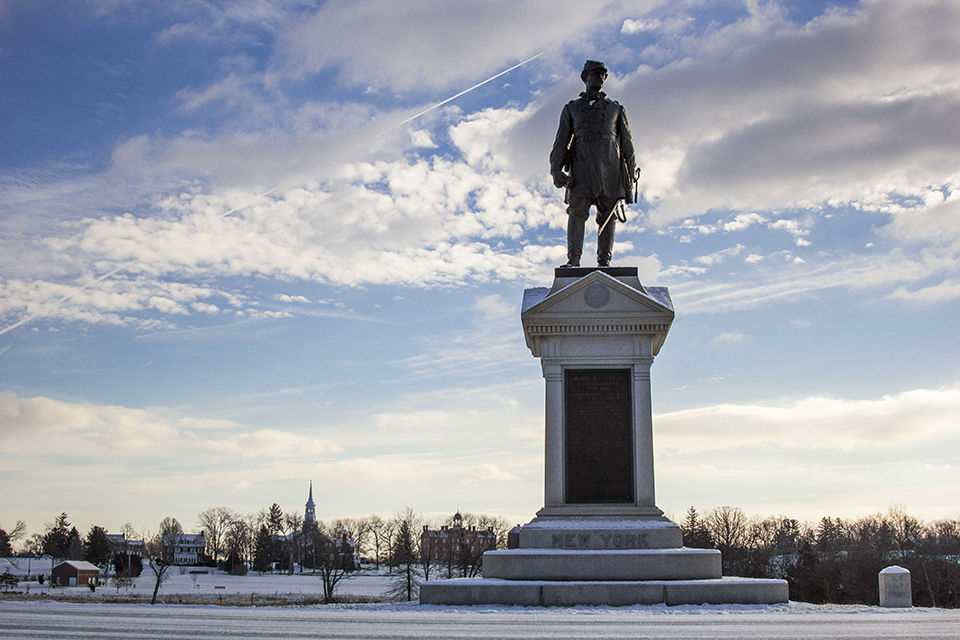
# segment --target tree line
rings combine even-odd
[[[724,575],[788,580],[791,600],[823,604],[878,604],[878,572],[893,563],[910,570],[915,606],[960,607],[960,521],[947,519],[925,523],[897,505],[884,512],[853,519],[824,517],[814,524],[787,517],[749,517],[742,509],[725,506],[702,512],[691,506],[682,519],[684,546],[719,549],[722,554]],[[197,515],[196,532],[204,533],[209,561],[230,572],[311,571],[322,577],[325,601],[333,600],[336,585],[352,568],[353,556],[362,557],[377,569],[386,564],[394,578],[392,594],[401,599],[416,599],[421,580],[476,576],[482,573],[482,553],[493,548],[505,548],[510,524],[500,516],[464,513],[455,532],[453,516],[438,521],[429,519],[408,508],[389,517],[334,518],[307,527],[298,511],[285,513],[277,503],[245,517],[226,507],[212,507]],[[113,551],[104,528],[94,525],[84,537],[63,512],[40,533],[26,539],[24,522],[19,522],[9,533],[0,528],[0,556],[13,555],[13,543],[25,539],[19,550],[24,555],[48,554],[56,558],[84,559],[104,567],[112,561],[124,577],[140,570],[122,565],[130,559]],[[144,555],[159,584],[173,559],[173,544],[184,531],[177,519],[165,518],[155,533],[136,533],[128,523],[120,531],[129,539],[144,540]],[[450,536],[463,535],[472,528],[495,531],[495,540],[491,548],[455,544],[451,553],[438,554],[433,539],[420,537],[424,524],[433,529],[448,526]]]
[[[333,601],[336,584],[355,567],[354,558],[362,558],[377,570],[385,565],[397,576],[394,596],[404,599],[415,599],[420,581],[434,577],[471,577],[480,574],[482,553],[493,548],[505,548],[510,523],[500,516],[466,513],[460,515],[461,535],[472,528],[494,531],[494,543],[482,548],[453,544],[454,552],[442,556],[428,543],[421,548],[422,528],[454,527],[454,515],[440,520],[429,519],[408,508],[387,518],[376,514],[358,518],[336,518],[307,524],[299,511],[285,512],[275,503],[255,513],[244,515],[224,506],[212,507],[197,515],[195,532],[204,534],[206,563],[234,574],[244,575],[248,570],[260,572],[314,572],[321,578],[325,602]],[[102,567],[113,567],[118,589],[140,574],[145,565],[155,578],[153,601],[175,561],[176,552],[186,534],[183,525],[175,518],[165,517],[155,531],[136,532],[129,523],[120,529],[126,540],[143,541],[143,563],[112,545],[105,528],[94,524],[84,537],[63,512],[44,527],[44,531],[26,538],[17,553],[27,556],[49,555],[56,559],[85,560]],[[21,520],[9,535],[0,527],[0,542],[6,541],[6,547],[0,546],[0,557],[14,555],[12,543],[25,538],[25,525]]]
[[[928,523],[908,514],[903,506],[895,505],[886,512],[853,519],[822,517],[818,523],[808,523],[785,517],[748,517],[742,509],[725,506],[701,513],[691,506],[682,520],[685,547],[718,548],[722,553],[724,575],[788,580],[791,600],[817,603],[877,605],[879,601],[878,573],[887,566],[898,565],[910,571],[914,606],[960,608],[960,520],[939,520]]]

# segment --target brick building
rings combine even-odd
[[[54,586],[86,586],[90,584],[97,585],[99,581],[100,570],[97,566],[85,561],[73,560],[68,560],[58,564],[51,570],[51,584]]]
[[[425,525],[421,534],[420,547],[422,557],[428,557],[431,563],[446,567],[447,578],[452,577],[455,570],[460,574],[468,577],[476,575],[481,567],[481,559],[484,552],[496,549],[497,543],[497,536],[492,527],[478,530],[476,526],[463,527],[461,514],[457,512],[454,516],[452,526],[443,526],[439,529],[431,530]]]

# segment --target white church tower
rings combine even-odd
[[[305,505],[304,525],[316,524],[315,504],[312,493],[312,480],[310,483],[309,495],[308,500]]]

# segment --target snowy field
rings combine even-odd
[[[252,572],[245,576],[233,576],[213,568],[173,567],[165,577],[158,596],[166,602],[177,602],[183,596],[205,596],[255,594],[259,596],[308,596],[322,597],[323,590],[320,576],[312,574],[259,574]],[[109,579],[93,593],[86,587],[51,587],[47,584],[41,586],[37,581],[19,583],[17,591],[28,591],[30,595],[48,594],[95,600],[107,596],[133,596],[150,599],[156,578],[146,567],[141,575],[133,580],[134,586],[117,589]],[[389,590],[392,576],[384,573],[378,574],[371,569],[351,574],[337,583],[336,594],[345,596],[365,598],[380,598]],[[189,572],[192,570],[210,572],[201,574]]]
[[[159,592],[161,604],[105,604],[99,598],[118,595],[114,586],[101,586],[95,594],[85,587],[53,589],[33,583],[20,583],[19,592],[29,587],[29,600],[0,600],[0,638],[390,638],[481,638],[488,640],[515,638],[662,638],[666,639],[755,638],[801,639],[960,638],[960,611],[929,609],[896,610],[862,606],[820,606],[797,603],[774,605],[583,607],[548,609],[498,606],[464,607],[420,606],[414,603],[386,603],[292,606],[200,606],[187,604],[194,598],[249,604],[250,594],[256,594],[258,605],[266,598],[288,598],[293,602],[315,601],[323,597],[320,577],[307,574],[275,574],[232,576],[214,570],[209,574],[192,574],[175,568]],[[337,595],[367,599],[384,598],[393,579],[389,574],[362,571],[338,583]],[[146,570],[130,589],[120,589],[119,596],[148,603],[153,587],[152,575]],[[39,594],[86,600],[90,602],[58,602],[32,598]]]
[[[0,638],[31,638],[216,638],[327,639],[474,638],[488,640],[523,638],[573,638],[596,639],[629,638],[688,639],[736,638],[741,639],[851,639],[908,638],[913,640],[960,638],[960,611],[926,609],[896,610],[851,606],[817,606],[794,603],[779,605],[676,607],[642,606],[618,608],[586,607],[551,609],[503,607],[452,607],[378,604],[295,607],[228,607],[210,606],[78,604],[43,601],[36,602],[0,601]]]

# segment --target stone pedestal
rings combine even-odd
[[[655,500],[650,369],[675,316],[667,288],[642,286],[635,268],[557,268],[553,287],[525,290],[521,316],[527,345],[540,360],[545,381],[545,461],[544,506],[519,532],[517,549],[488,552],[483,557],[483,579],[426,582],[421,586],[420,599],[423,604],[496,604],[551,605],[667,603],[674,604],[785,602],[788,597],[786,581],[721,578],[720,551],[683,548],[681,527],[664,517]]]
[[[900,608],[912,608],[912,591],[910,571],[898,566],[890,566],[879,572],[879,603],[881,607]]]

